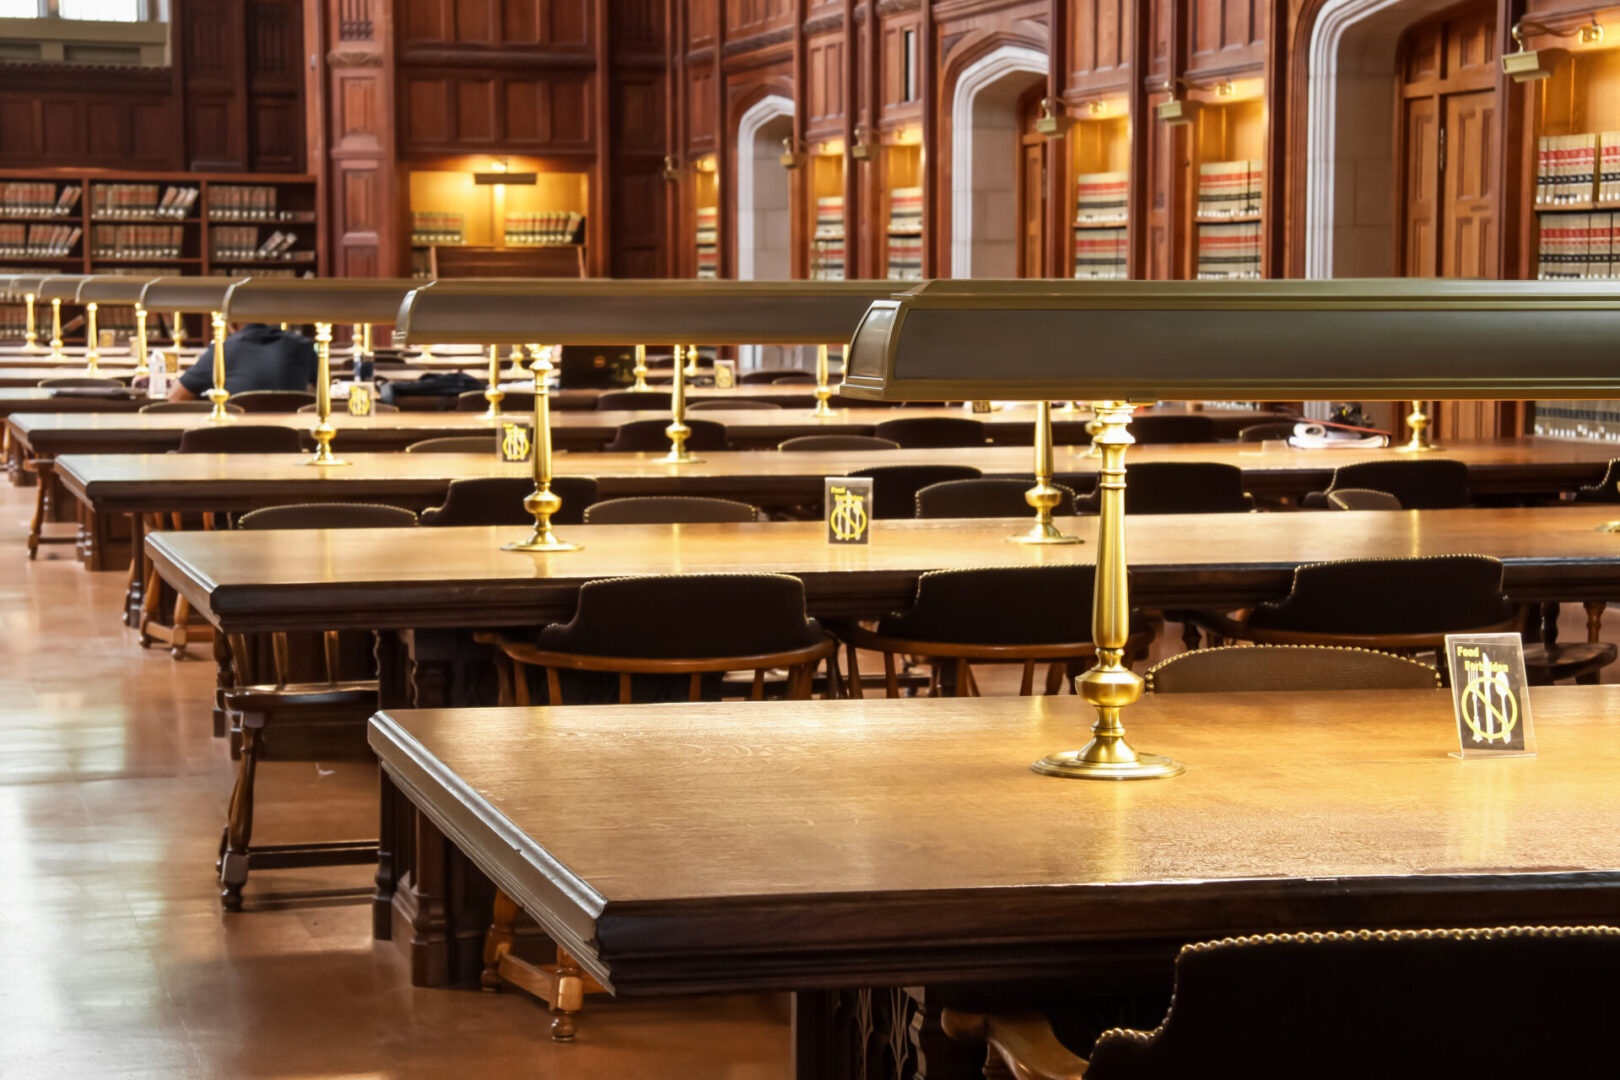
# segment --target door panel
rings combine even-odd
[[[1497,220],[1495,90],[1449,95],[1444,99],[1446,152],[1444,173],[1442,277],[1494,277],[1496,269]]]
[[[1045,218],[1045,143],[1044,139],[1037,143],[1027,143],[1021,147],[1019,186],[1019,201],[1020,223],[1018,260],[1019,276],[1025,278],[1042,278],[1042,258],[1044,250]]]
[[[1405,143],[1402,203],[1404,210],[1402,270],[1405,277],[1436,277],[1438,265],[1437,200],[1439,181],[1439,130],[1434,99],[1426,97],[1405,101]]]

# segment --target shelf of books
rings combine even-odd
[[[844,145],[841,141],[821,143],[809,157],[808,164],[810,226],[809,275],[810,280],[840,281],[845,279],[846,222],[844,190]]]
[[[1125,279],[1128,275],[1128,210],[1130,138],[1125,99],[1092,101],[1083,111],[1086,115],[1070,126],[1067,134],[1075,211],[1072,224],[1073,244],[1073,277],[1080,279]]]
[[[1620,280],[1620,48],[1575,51],[1554,67],[1552,76],[1540,83],[1541,104],[1536,153],[1536,181],[1533,198],[1537,234],[1535,275],[1542,280]]]
[[[584,249],[589,182],[587,173],[542,171],[536,163],[513,158],[505,163],[516,181],[510,184],[476,184],[474,173],[488,171],[486,159],[473,158],[464,170],[415,170],[408,177],[411,223],[412,276],[428,279],[450,265],[524,264],[504,254],[514,249],[566,249],[557,263],[573,267]]]
[[[719,224],[719,197],[716,159],[712,154],[697,160],[694,164],[694,217],[695,277],[702,279],[718,279],[720,266],[718,240]]]
[[[916,281],[923,277],[923,201],[921,144],[912,139],[910,129],[897,133],[895,143],[883,147],[884,176],[883,193],[886,220],[885,243],[886,277],[891,280]]]
[[[1265,189],[1263,154],[1264,126],[1262,102],[1257,97],[1206,104],[1200,111],[1197,122],[1197,184],[1194,207],[1196,265],[1193,274],[1202,280],[1262,278],[1265,273],[1262,236]]]

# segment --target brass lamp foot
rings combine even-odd
[[[1008,538],[1009,542],[1042,545],[1057,545],[1078,544],[1082,542],[1079,537],[1063,534],[1055,526],[1048,522],[1038,522],[1025,533]]]
[[[677,451],[672,449],[669,453],[657,459],[660,462],[670,464],[687,464],[700,463],[704,460],[684,450]]]
[[[1161,755],[1135,752],[1122,738],[1112,745],[1103,745],[1101,740],[1095,740],[1083,750],[1052,753],[1032,764],[1032,771],[1046,775],[1065,778],[1109,780],[1135,780],[1173,777],[1184,773],[1184,767],[1177,761]]]
[[[233,415],[227,410],[226,405],[229,395],[223,391],[211,390],[205,394],[213,406],[208,416],[209,422],[227,422],[233,419]]]
[[[329,446],[320,445],[310,459],[305,460],[301,464],[313,466],[344,466],[351,463],[347,460],[336,457],[331,451]]]
[[[1609,521],[1597,526],[1594,531],[1602,533],[1620,533],[1620,521]]]
[[[521,542],[516,542],[503,545],[501,550],[519,552],[557,552],[581,550],[581,545],[564,541],[558,538],[551,528],[548,526],[543,529],[539,527],[533,529],[529,538]]]

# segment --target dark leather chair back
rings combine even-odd
[[[873,516],[878,519],[911,518],[915,516],[915,496],[917,491],[926,486],[944,481],[976,478],[981,476],[980,469],[970,466],[940,464],[936,465],[910,465],[872,466],[853,471],[849,475],[856,477],[869,477],[873,479]]]
[[[1398,499],[1391,493],[1369,489],[1345,488],[1327,492],[1326,501],[1330,508],[1338,510],[1365,510],[1398,511],[1403,509]]]
[[[880,636],[917,641],[988,645],[1023,645],[1091,642],[1094,567],[1086,564],[1051,564],[1031,566],[960,569],[929,571],[919,577],[913,603],[906,611],[888,614],[879,621],[877,632]]]
[[[209,413],[212,409],[212,403],[204,400],[190,400],[177,402],[159,401],[142,406],[137,412],[144,414],[186,413]],[[226,410],[228,414],[239,415],[243,413],[242,407],[226,403]]]
[[[782,451],[805,451],[809,452],[887,450],[900,449],[899,444],[893,440],[861,435],[808,435],[788,439],[779,444],[777,448]]]
[[[1262,645],[1195,649],[1165,659],[1145,673],[1149,693],[1376,690],[1381,689],[1434,689],[1441,685],[1438,671],[1426,664],[1386,653],[1360,648],[1304,645]]]
[[[257,390],[233,394],[228,401],[249,413],[278,412],[295,412],[302,406],[315,403],[316,395],[310,392],[287,390]]]
[[[604,579],[587,582],[580,588],[576,612],[570,621],[541,629],[537,643],[544,649],[602,656],[657,659],[697,659],[783,652],[815,645],[823,637],[819,623],[806,615],[803,583],[796,577],[772,574],[697,574]],[[670,633],[670,614],[678,615],[680,633]]]
[[[766,385],[774,383],[783,377],[801,377],[807,375],[814,382],[814,373],[792,368],[774,367],[760,369],[741,373],[737,380],[740,385]]]
[[[179,449],[180,453],[300,453],[303,449],[301,433],[293,428],[270,425],[232,424],[220,426],[190,429],[182,433]]]
[[[652,391],[615,390],[602,392],[596,399],[597,411],[669,411],[671,404],[671,395],[669,391]]]
[[[1149,415],[1134,416],[1128,428],[1138,444],[1208,443],[1217,441],[1216,427],[1212,418],[1198,414],[1176,415]]]
[[[528,477],[491,476],[457,479],[450,482],[444,502],[441,506],[423,510],[419,519],[423,526],[481,526],[532,525],[535,518],[524,508],[523,501],[534,491],[534,481]],[[567,476],[552,478],[550,490],[562,500],[562,507],[550,520],[555,525],[583,524],[586,508],[596,501],[597,483],[592,477]]]
[[[665,431],[671,421],[661,419],[633,421],[620,425],[614,438],[602,448],[606,452],[660,452],[669,450],[670,441]],[[692,430],[685,444],[687,449],[694,452],[721,451],[727,449],[726,427],[722,423],[688,417],[684,422]]]
[[[884,421],[876,425],[873,432],[875,436],[895,441],[903,448],[943,448],[984,446],[986,442],[985,425],[980,421],[964,417],[906,417]]]
[[[664,524],[754,522],[758,520],[758,509],[746,503],[718,498],[675,496],[651,496],[610,499],[592,504],[584,510],[584,523],[589,525],[612,524]]]
[[[1419,460],[1372,461],[1344,464],[1336,468],[1327,492],[1345,488],[1370,489],[1394,494],[1404,509],[1445,509],[1467,507],[1471,503],[1467,466],[1459,461],[1440,458],[1424,458]]]
[[[1454,633],[1498,626],[1514,618],[1517,608],[1502,591],[1503,569],[1501,561],[1487,556],[1464,554],[1392,559],[1356,559],[1301,565],[1296,569],[1291,591],[1284,599],[1255,606],[1246,623],[1255,628],[1329,634],[1384,635]]]
[[[688,406],[688,411],[758,410],[780,410],[782,406],[773,402],[742,398],[733,399],[727,398],[707,398],[694,401]]]
[[[1127,514],[1211,513],[1246,512],[1253,508],[1252,500],[1244,491],[1242,471],[1236,466],[1215,462],[1142,462],[1126,465],[1125,505]],[[1100,505],[1100,492],[1094,490],[1076,503],[1081,513],[1096,513]]]
[[[1620,458],[1610,460],[1601,480],[1594,484],[1580,487],[1575,491],[1575,501],[1585,503],[1620,503]]]
[[[488,434],[471,436],[451,436],[426,439],[408,445],[404,450],[408,453],[475,453],[494,454],[498,445],[496,433],[492,432]]]
[[[67,388],[121,390],[124,385],[120,380],[82,376],[45,378],[37,383],[38,388]]]
[[[1287,440],[1293,435],[1298,421],[1293,420],[1259,423],[1242,428],[1238,433],[1238,442],[1253,443],[1271,440]]]
[[[1035,513],[1025,497],[1034,482],[1000,477],[981,478],[947,481],[930,485],[919,490],[915,497],[915,517],[922,518],[1028,517]],[[1060,517],[1075,514],[1075,493],[1066,487],[1055,485],[1062,494],[1062,499],[1052,513]]]
[[[303,529],[413,527],[418,523],[417,515],[412,511],[389,505],[349,503],[311,503],[267,507],[244,514],[238,519],[236,527],[240,529]]]

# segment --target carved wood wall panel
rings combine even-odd
[[[23,92],[7,88],[0,91],[0,165],[19,168],[90,165],[121,169],[179,170],[184,167],[182,142],[178,136],[177,99],[167,95],[121,95],[110,92],[78,94]]]
[[[591,148],[592,79],[587,72],[566,71],[542,78],[503,74],[491,76],[463,72],[429,72],[413,69],[402,74],[400,149],[406,155],[472,152],[487,153],[505,152],[539,154],[587,150]]]
[[[806,131],[809,138],[841,134],[845,109],[844,41],[841,35],[825,34],[812,39],[807,44]]]
[[[1070,86],[1089,89],[1119,84],[1128,78],[1129,44],[1126,26],[1128,7],[1126,0],[1073,0],[1074,5],[1069,12],[1070,42]]]

